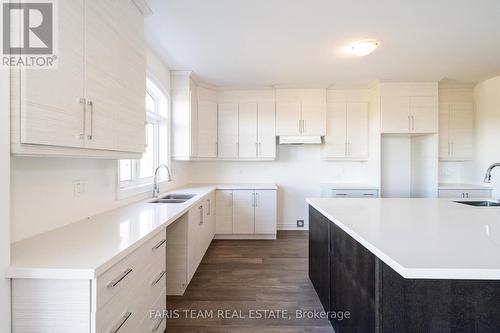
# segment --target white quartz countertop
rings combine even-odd
[[[500,280],[500,207],[478,207],[463,205],[447,199],[346,199],[314,198],[306,201],[398,273],[405,278],[452,279],[483,279]]]
[[[438,188],[441,190],[491,190],[492,188],[491,186],[483,185],[472,184],[454,183],[440,183]]]
[[[153,204],[151,198],[107,212],[92,217],[15,243],[11,245],[11,265],[7,271],[7,278],[85,279],[93,279],[101,274],[190,210],[198,202],[206,196],[217,189],[277,189],[277,185],[269,184],[236,184],[232,185],[190,185],[161,194],[160,197],[167,194],[174,193],[196,194],[193,198],[181,204]]]

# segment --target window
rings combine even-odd
[[[153,181],[154,171],[160,164],[169,164],[169,138],[168,131],[169,99],[158,86],[148,79],[145,103],[146,112],[145,135],[145,151],[141,160],[121,160],[119,163],[119,186],[121,190],[136,189],[142,186],[150,185]],[[162,168],[159,175],[160,180],[167,178],[167,172]]]

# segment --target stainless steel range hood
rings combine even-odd
[[[279,136],[279,144],[284,145],[293,145],[312,144],[322,144],[322,140],[321,136]]]

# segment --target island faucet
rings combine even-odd
[[[500,163],[494,163],[487,169],[484,181],[486,183],[491,183],[491,174],[492,170],[496,167],[500,167]]]
[[[158,176],[159,170],[162,166],[163,167],[167,170],[168,177],[167,178],[167,182],[171,182],[173,180],[172,179],[169,167],[168,166],[164,164],[160,164],[155,170],[154,175],[153,188],[153,192],[152,194],[153,198],[157,198],[160,192],[160,188],[158,184]]]

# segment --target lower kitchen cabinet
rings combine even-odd
[[[167,227],[167,260],[168,264],[167,269],[167,274],[169,278],[167,282],[167,295],[183,295],[201,262],[215,235],[216,226],[215,192],[212,192],[203,198],[196,204],[184,215]]]
[[[309,219],[309,276],[323,306],[326,311],[330,311],[330,278],[329,241],[330,234],[329,231],[329,226],[330,222],[322,215],[316,211],[311,209]]]
[[[232,190],[217,190],[216,199],[216,209],[217,213],[216,230],[216,238],[275,238],[277,225],[277,191],[273,189],[269,190],[253,189],[236,189]]]
[[[154,309],[163,312],[166,308],[166,233],[164,228],[141,246],[94,279],[12,279],[12,332],[36,332],[43,333],[66,332],[94,332],[98,333],[117,332],[145,332],[156,327],[161,332],[166,324],[161,318],[149,319],[150,310]]]
[[[492,198],[492,189],[439,189],[438,194],[439,198],[463,199],[477,199]]]
[[[187,248],[187,277],[186,286],[189,284],[203,258],[203,257],[215,235],[215,223],[214,204],[215,201],[214,192],[207,197],[203,199],[193,208],[188,213]]]

